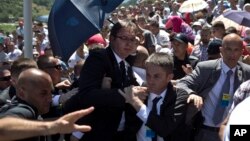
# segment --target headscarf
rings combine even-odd
[[[172,17],[168,19],[167,23],[165,25],[166,29],[168,29],[172,27],[172,31],[178,33],[182,32],[181,31],[181,26],[183,22],[183,20],[178,16],[172,16]]]

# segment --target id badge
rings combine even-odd
[[[230,98],[230,94],[224,93],[221,100],[221,106],[223,107],[227,107],[229,104]]]
[[[147,126],[146,128],[146,136],[147,138],[151,138],[155,137],[155,132],[149,128]]]

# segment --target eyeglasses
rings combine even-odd
[[[3,77],[0,77],[0,81],[10,81],[11,77],[12,76],[7,76]]]
[[[124,41],[128,41],[133,42],[133,43],[137,41],[135,37],[131,38],[124,36],[116,36],[118,35],[114,36]]]
[[[45,67],[46,68],[54,68],[58,70],[62,70],[62,65],[59,64],[57,65]]]

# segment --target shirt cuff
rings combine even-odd
[[[73,132],[72,135],[78,139],[81,139],[83,137],[84,133],[77,131],[75,132]]]
[[[55,95],[52,99],[52,106],[59,106],[60,103],[59,102],[60,95]]]
[[[146,122],[148,117],[148,113],[149,113],[147,108],[146,105],[143,105],[143,107],[142,105],[139,111],[140,112],[137,112],[136,116],[137,114],[137,118],[138,116],[145,124]]]

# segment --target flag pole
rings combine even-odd
[[[23,7],[24,23],[24,57],[27,58],[33,59],[33,54],[32,37],[32,0],[23,0]]]

